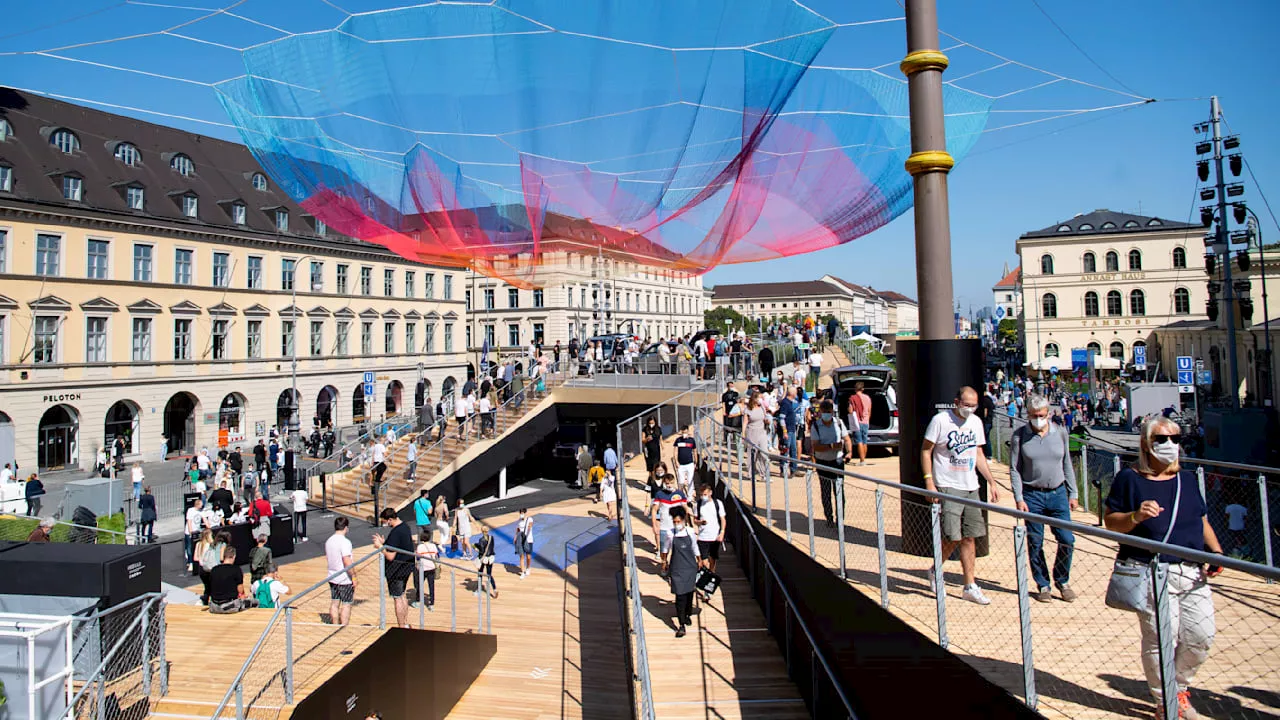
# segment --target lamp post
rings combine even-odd
[[[293,334],[291,351],[291,378],[290,415],[288,433],[290,446],[296,448],[298,444],[300,431],[299,426],[299,398],[297,388],[298,345],[299,341],[300,329],[297,324],[300,314],[296,305],[297,299],[296,295],[298,282],[297,274],[303,260],[316,260],[315,256],[309,254],[293,260],[293,281],[291,285],[291,317],[293,324]],[[313,293],[322,290],[322,284],[315,282],[308,268],[308,286]]]

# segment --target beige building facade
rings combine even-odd
[[[876,335],[896,334],[907,335],[917,334],[919,327],[918,303],[906,296],[892,291],[879,291],[829,275],[818,280],[743,284],[722,284],[715,286],[711,302],[713,307],[728,307],[749,318],[762,318],[767,327],[776,319],[802,314],[818,317],[831,314],[845,327],[867,326]]]
[[[1021,334],[1025,337],[1026,359],[1030,371],[1071,368],[1073,350],[1093,351],[1097,368],[1118,370],[1133,362],[1133,347],[1150,344],[1154,330],[1173,322],[1204,319],[1206,294],[1202,262],[1204,229],[1198,225],[1105,210],[1098,210],[1021,236],[1015,244],[1021,261]],[[1148,356],[1148,365],[1155,363],[1154,355]]]

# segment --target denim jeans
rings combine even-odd
[[[798,458],[797,449],[797,432],[793,429],[789,429],[785,441],[785,451],[783,454],[791,460],[789,470],[791,474],[795,474],[798,466],[796,462]]]
[[[1070,514],[1067,488],[1065,484],[1054,490],[1040,490],[1028,487],[1023,489],[1023,499],[1031,513],[1064,520],[1070,520]],[[1049,571],[1043,551],[1044,524],[1027,522],[1028,554],[1033,577],[1038,589],[1051,588]],[[1070,530],[1054,527],[1052,531],[1057,541],[1057,552],[1053,569],[1053,585],[1060,586],[1069,582],[1070,570],[1074,544],[1074,535]]]

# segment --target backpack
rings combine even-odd
[[[221,563],[221,556],[222,552],[221,548],[226,546],[215,544],[211,544],[201,556],[200,563],[203,569],[209,571]]]
[[[258,581],[257,587],[255,595],[258,602],[259,607],[270,609],[276,607],[271,590],[275,581],[265,577]]]

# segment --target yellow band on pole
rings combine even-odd
[[[937,50],[918,50],[908,54],[900,63],[900,69],[903,74],[908,77],[920,71],[930,69],[945,70],[949,64],[949,60],[945,54]]]
[[[955,164],[954,158],[947,151],[919,151],[911,154],[904,164],[906,170],[913,177],[926,172],[936,171],[949,172]]]

